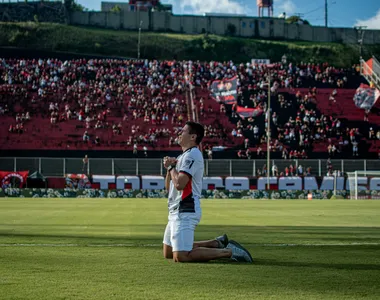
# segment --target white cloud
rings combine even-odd
[[[195,14],[199,15],[207,12],[218,13],[223,13],[246,14],[252,13],[246,8],[240,4],[236,1],[230,0],[218,0],[220,1],[212,0],[190,0],[192,1],[184,0],[168,0],[163,2],[173,5],[173,10],[178,13],[189,14]]]
[[[287,16],[294,15],[292,14],[296,13],[297,7],[293,1],[291,0],[275,0],[274,2],[275,16],[284,12],[285,12]]]
[[[376,15],[366,20],[357,20],[355,26],[367,26],[367,29],[380,29],[380,10],[379,10]]]

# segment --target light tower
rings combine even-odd
[[[273,0],[257,0],[258,11],[258,15],[259,17],[263,17],[264,15],[264,9],[267,8],[268,10],[268,17],[273,17]]]

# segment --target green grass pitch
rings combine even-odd
[[[252,265],[224,261],[188,264],[176,264],[162,257],[162,238],[167,219],[167,205],[165,199],[39,199],[1,198],[0,203],[0,299],[89,299],[93,300],[120,299],[307,299],[380,299],[380,200],[325,200],[321,201],[281,200],[277,201],[243,200],[202,200],[203,218],[195,233],[196,240],[210,239],[225,232],[250,250],[255,261]]]

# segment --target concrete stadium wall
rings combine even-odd
[[[269,19],[258,19],[258,27],[259,37],[265,38],[269,38],[270,36],[270,24]]]
[[[284,37],[285,39],[292,40],[297,40],[299,39],[299,35],[298,28],[300,25],[296,24],[288,24],[285,26],[286,30],[285,31],[286,33]]]
[[[149,16],[147,13],[137,12],[139,13],[129,12],[125,12],[121,15],[123,15],[123,27],[120,28],[131,30],[136,30],[138,29],[140,25],[140,21],[142,21],[143,22],[141,26],[142,30],[149,30],[149,24],[150,24],[149,20]]]
[[[171,31],[177,31],[179,27],[180,29],[181,27],[181,18],[183,17],[179,16],[172,16],[170,19],[169,28],[167,28]]]
[[[109,28],[116,29],[120,29],[121,25],[122,15],[117,13],[107,13],[106,16],[106,27]]]
[[[194,16],[182,16],[181,21],[180,33],[181,32],[183,32],[189,34],[195,34],[199,32],[196,32],[196,25],[198,17]],[[177,31],[179,30],[175,30],[173,31]]]
[[[208,30],[209,18],[199,17],[197,17],[196,22],[196,31],[197,33],[208,32]]]
[[[279,38],[283,38],[285,35],[285,22],[282,21],[284,20],[274,19],[273,22],[273,26],[274,28],[273,33],[273,37],[277,39]]]
[[[79,12],[72,12],[70,18],[70,22],[71,24],[82,25],[89,25],[90,22],[89,21],[90,14],[89,13]]]
[[[375,30],[369,30],[370,34],[372,34],[373,38],[373,44],[380,44],[380,35],[379,31]],[[366,36],[365,39],[363,40],[366,40]]]
[[[120,13],[104,12],[72,12],[70,19],[72,25],[86,25],[117,29],[138,30],[141,19],[143,21],[142,30],[167,31],[190,34],[200,34],[204,32],[220,35],[225,35],[229,24],[235,25],[236,30],[236,36],[275,39],[294,40],[324,42],[333,42],[356,43],[359,37],[358,32],[352,28],[329,28],[314,26],[294,24],[287,24],[283,19],[271,18],[237,17],[207,17],[187,15],[183,15],[179,16],[164,12],[133,12],[125,11]],[[364,44],[380,44],[380,30],[367,30],[364,39]]]
[[[318,42],[330,42],[329,35],[329,31],[324,27],[313,27],[313,41]]]
[[[257,25],[256,24],[255,19],[251,18],[241,18],[239,19],[240,23],[240,33],[237,29],[239,35],[245,37],[251,37],[255,36],[255,29]]]
[[[102,27],[106,27],[106,21],[108,13],[100,12],[91,12],[90,14],[89,21],[90,25]]]
[[[308,25],[301,25],[298,27],[299,37],[302,37],[302,39],[308,41],[312,41],[314,40],[313,33],[313,27]]]
[[[163,31],[167,30],[167,20],[168,14],[162,12],[158,12],[153,14],[152,15],[152,30],[155,31]]]

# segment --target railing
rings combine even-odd
[[[380,86],[380,79],[379,75],[376,71],[376,70],[380,70],[380,67],[376,59],[373,59],[373,64],[375,65],[371,68],[362,58],[360,61],[360,72],[363,77],[370,83],[372,82],[379,90]]]
[[[380,69],[380,63],[378,59],[374,56],[372,56],[373,60],[374,67],[372,68],[376,69],[376,67],[379,71]]]
[[[0,171],[23,171],[27,170],[31,173],[37,171],[48,177],[62,177],[66,174],[70,173],[79,174],[83,173],[87,174],[106,175],[164,175],[165,173],[161,159],[123,159],[117,158],[113,159],[107,158],[102,159],[94,158],[89,159],[89,163],[85,166],[81,158],[24,158],[0,157]],[[258,170],[262,170],[267,160],[218,160],[205,160],[205,176],[257,176]],[[305,171],[309,166],[311,169],[311,174],[315,176],[323,176],[327,174],[328,169],[327,160],[312,160],[271,160],[271,167],[274,163],[278,168],[279,172],[284,172],[285,168],[291,165],[297,167],[301,165]],[[339,170],[343,172],[366,171],[380,171],[380,160],[330,160],[334,170]]]

